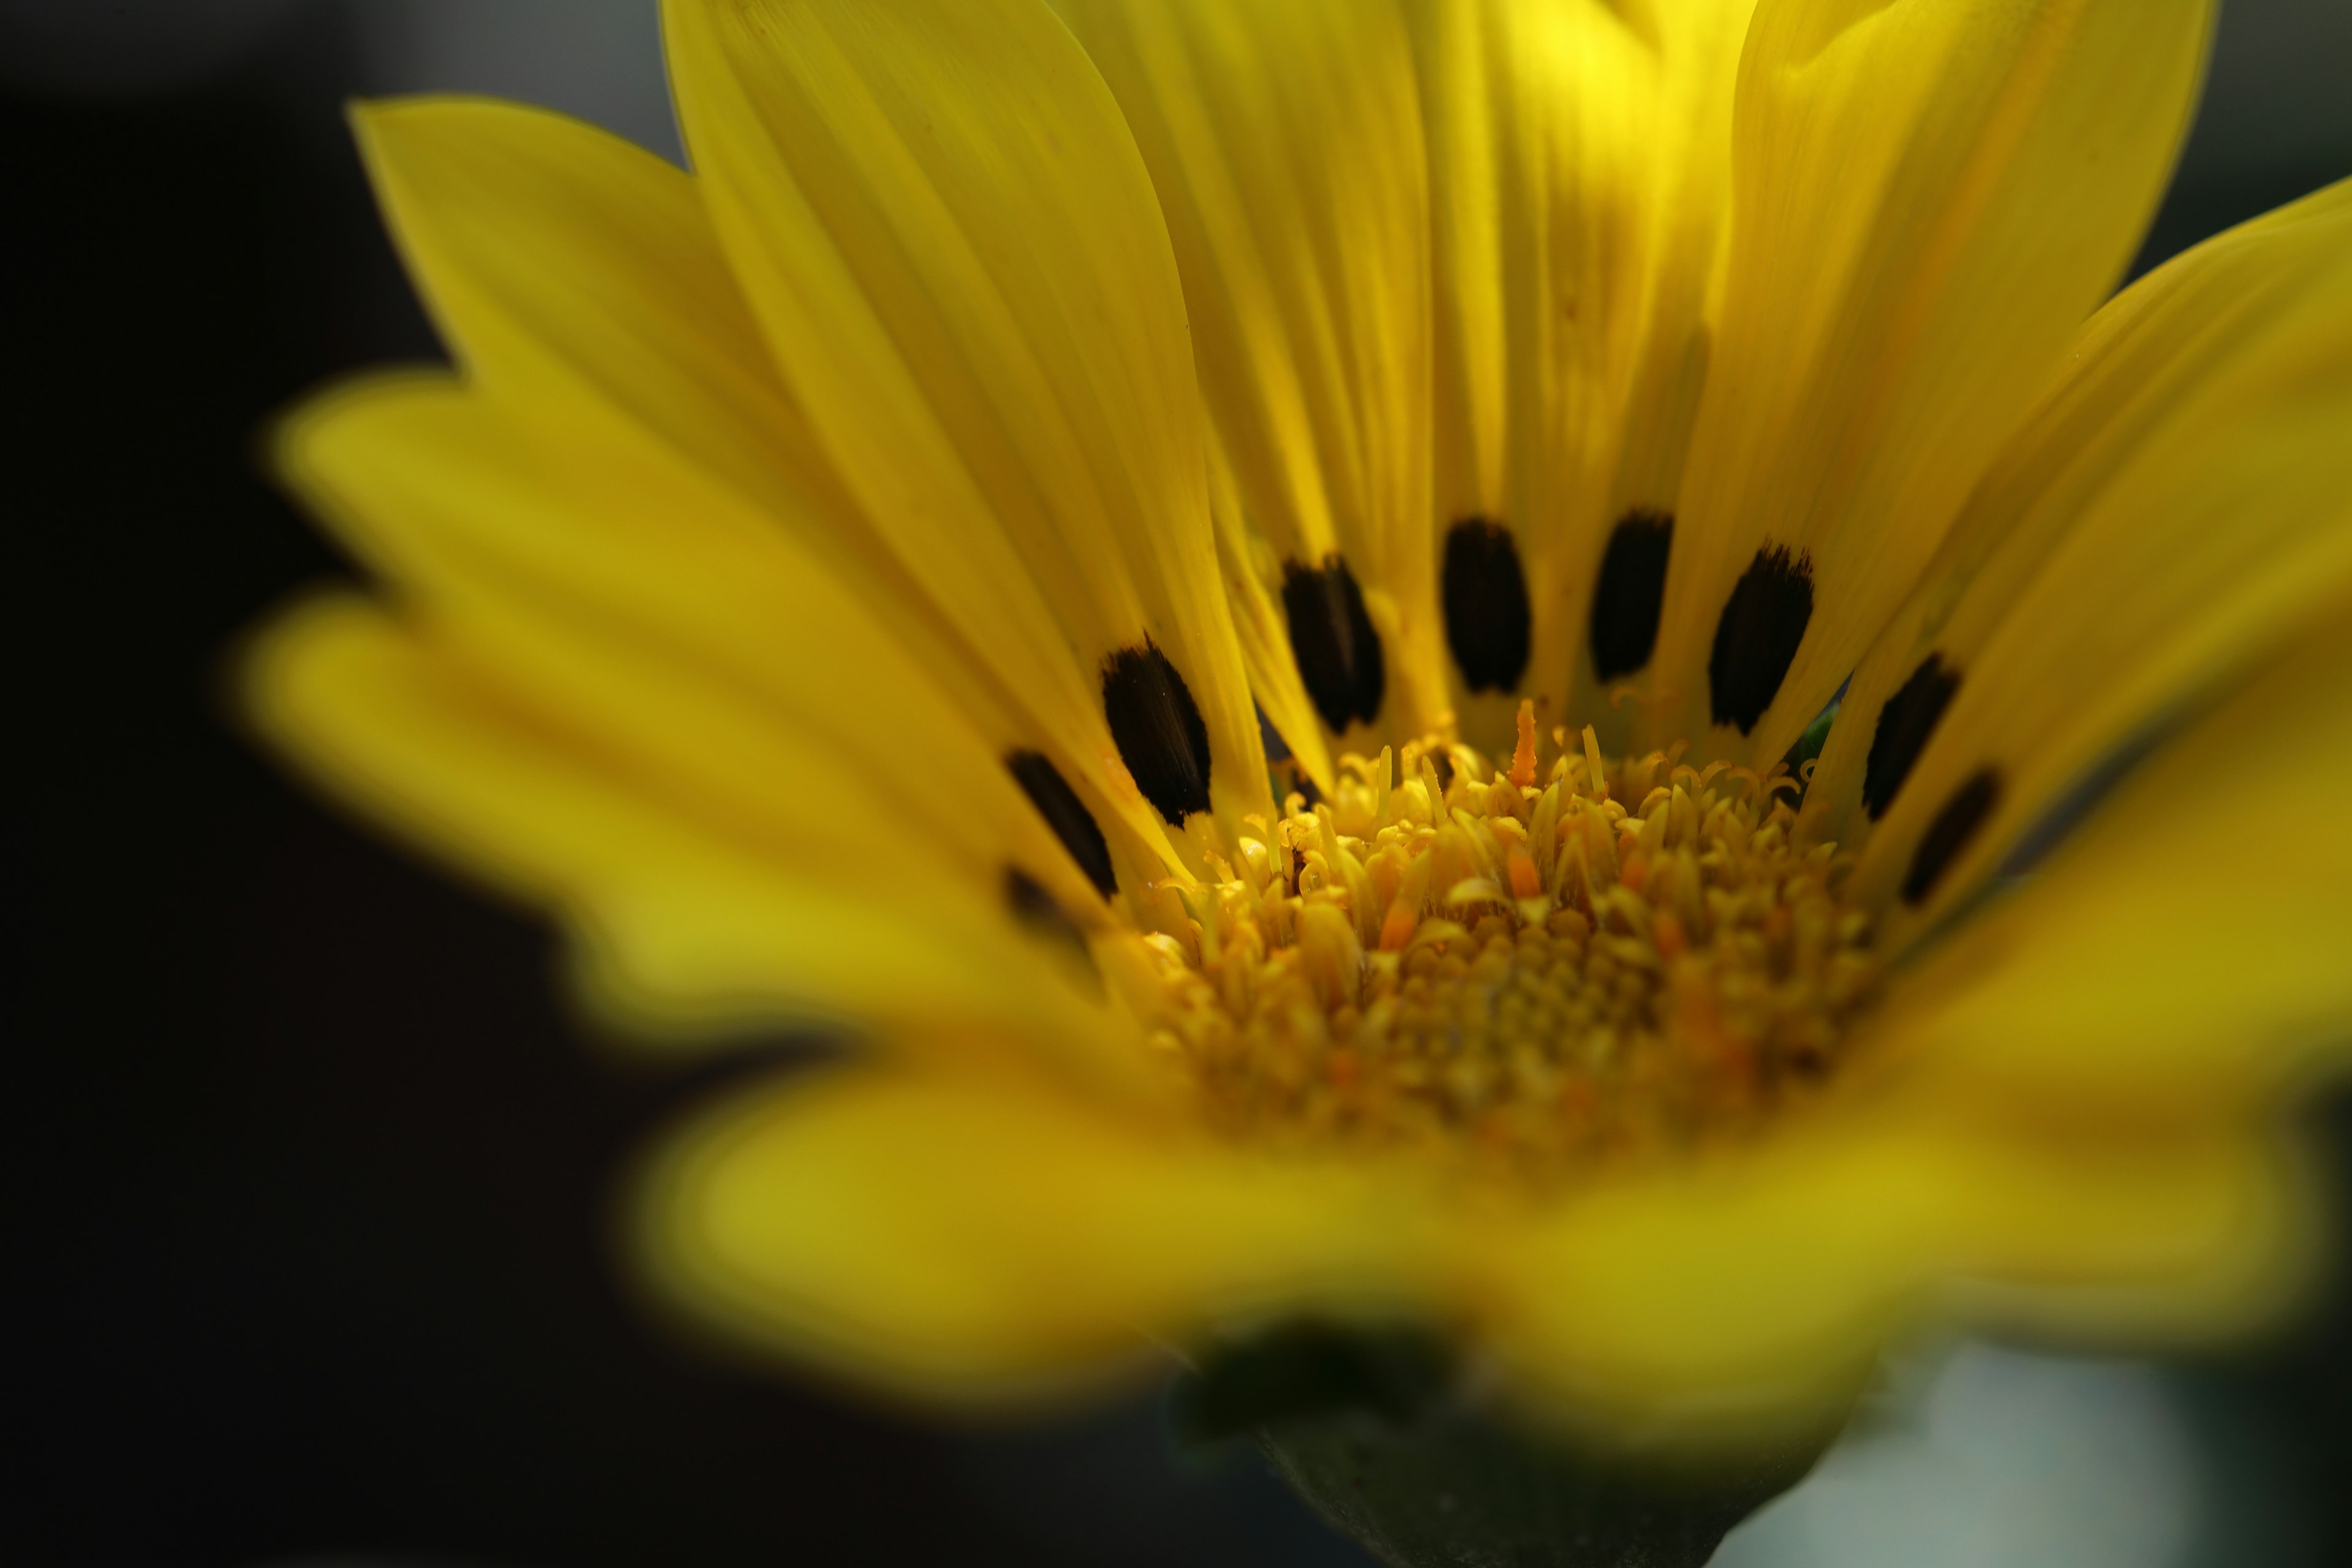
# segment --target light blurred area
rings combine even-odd
[[[481,93],[530,101],[586,119],[674,159],[681,155],[661,63],[657,9],[651,0],[339,0],[351,9],[367,92],[383,94],[425,91]]]
[[[2342,1434],[2282,1418],[2280,1382],[2292,1379],[2314,1406],[2338,1405],[2347,1372],[2340,1342],[2333,1352],[2308,1344],[2221,1367],[2059,1354],[1979,1342],[1891,1357],[1884,1382],[1807,1479],[1730,1533],[1709,1568],[2333,1568],[2343,1560]],[[2341,1340],[2347,1303],[2339,1286],[2321,1311],[2317,1341]]]
[[[2212,1507],[2187,1410],[2160,1375],[2137,1363],[2053,1358],[1971,1344],[1930,1365],[1907,1367],[1909,1385],[1889,1397],[1891,1408],[1866,1415],[1805,1482],[1735,1531],[1713,1561],[1716,1568],[2189,1568]]]

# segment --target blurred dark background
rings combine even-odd
[[[264,480],[254,443],[270,413],[339,372],[439,354],[375,220],[339,117],[352,93],[465,88],[556,103],[675,154],[648,0],[0,0],[0,261],[15,786],[6,823],[12,1121],[6,1474],[0,1557],[22,1564],[701,1565],[759,1563],[1357,1564],[1243,1454],[1174,1456],[1150,1398],[1067,1422],[991,1434],[941,1430],[780,1375],[748,1374],[670,1338],[631,1300],[609,1238],[610,1208],[630,1153],[712,1078],[652,1072],[598,1051],[558,1003],[548,935],[323,810],[236,734],[221,689],[235,637],[301,584],[349,571]],[[1738,1563],[2352,1563],[2352,1319],[2339,1289],[2290,1342],[2194,1365],[2152,1368],[1971,1351],[1941,1374],[1900,1441],[1860,1447],[1724,1553]],[[2228,7],[2208,104],[2145,261],[2352,171],[2352,0],[2238,0]],[[1910,1521],[1949,1516],[1948,1542],[1854,1554],[1896,1503]],[[2074,1447],[2021,1467],[2013,1439],[2027,1419]]]

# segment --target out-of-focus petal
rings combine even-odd
[[[1154,1336],[1182,1337],[1218,1319],[1245,1320],[1303,1306],[1371,1312],[1402,1300],[1414,1252],[1429,1245],[1431,1215],[1392,1184],[1334,1168],[1286,1166],[1246,1155],[1183,1127],[1119,1119],[1018,1079],[853,1072],[795,1082],[734,1101],[682,1132],[655,1167],[643,1205],[642,1232],[661,1281],[702,1318],[831,1362],[840,1372],[929,1399],[971,1402],[1049,1394],[1136,1365]]]

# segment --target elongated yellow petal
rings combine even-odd
[[[1887,935],[1896,940],[1967,892],[2100,760],[2233,679],[2250,661],[2352,594],[2352,184],[2213,240],[2126,292],[2086,328],[2069,372],[2038,407],[1973,499],[1927,576],[1863,664],[1820,770],[1808,826],[1864,847],[1851,892],[1866,902],[1902,901]]]
[[[1279,594],[1283,565],[1265,538],[1248,520],[1233,471],[1222,447],[1213,441],[1209,452],[1209,497],[1220,562],[1244,662],[1259,710],[1308,778],[1328,794],[1336,776],[1320,715],[1307,689],[1292,645],[1289,625]]]
[[[748,535],[791,534],[796,559],[815,551],[841,591],[856,593],[996,743],[1047,753],[1132,864],[1160,875],[1176,861],[1159,816],[1102,759],[1113,749],[1101,723],[1043,723],[1032,710],[1016,647],[970,641],[938,616],[926,593],[861,519],[776,373],[689,175],[609,134],[548,111],[480,100],[430,99],[362,107],[354,117],[373,179],[411,268],[470,377],[564,447],[547,461],[593,472],[600,452],[627,450],[638,468],[678,458],[708,476],[677,478],[697,498],[648,500],[645,569],[656,572],[664,516],[687,508],[706,523],[725,518]],[[705,497],[710,480],[734,493]]]
[[[642,1228],[658,1279],[698,1314],[874,1382],[932,1400],[981,1401],[1053,1393],[1139,1365],[1152,1336],[1181,1337],[1223,1315],[1244,1317],[1313,1304],[1366,1312],[1398,1299],[1402,1262],[1427,1242],[1426,1220],[1376,1181],[1266,1163],[1179,1128],[1118,1120],[1031,1084],[859,1072],[788,1085],[730,1107],[684,1134],[654,1170]]]
[[[1333,732],[1420,732],[1442,720],[1446,704],[1429,529],[1429,247],[1425,161],[1412,58],[1402,16],[1387,0],[1321,0],[1272,6],[1238,0],[1057,0],[1058,8],[1110,84],[1150,170],[1176,250],[1208,412],[1250,524],[1263,533],[1282,574],[1268,584],[1288,605],[1290,636]],[[1378,639],[1363,647],[1333,571],[1335,556],[1360,590]],[[1228,551],[1227,571],[1249,564]]]
[[[1613,530],[1629,518],[1643,527],[1671,519],[1707,348],[1727,205],[1731,83],[1750,0],[1694,0],[1631,9],[1582,0],[1565,5],[1508,0],[1457,6],[1427,0],[1412,9],[1430,147],[1435,254],[1436,524],[1443,538],[1457,698],[1467,739],[1507,747],[1518,696],[1534,696],[1549,722],[1574,712],[1618,729],[1597,698],[1601,689],[1647,662],[1650,637],[1616,634],[1595,659],[1592,595]],[[1515,639],[1478,630],[1516,611],[1523,616]],[[1654,574],[1643,612],[1654,624]]]
[[[482,100],[423,99],[360,105],[352,118],[376,190],[412,275],[468,374],[550,421],[642,427],[758,501],[790,513],[836,500],[799,414],[778,381],[688,175],[618,138],[551,111]]]
[[[719,231],[777,363],[869,524],[968,642],[990,648],[1073,754],[1124,728],[1123,747],[1093,763],[1110,788],[1119,766],[1171,823],[1213,805],[1228,837],[1245,814],[1271,809],[1257,727],[1220,579],[1206,500],[1198,397],[1174,262],[1141,159],[1097,73],[1041,0],[967,0],[875,8],[840,1],[679,0],[664,13],[681,116]]]
[[[1563,598],[1562,635],[1576,638],[1569,655],[1577,672],[1569,710],[1598,722],[1612,750],[1630,746],[1632,713],[1610,700],[1655,653],[1664,582],[1644,556],[1664,523],[1668,563],[1684,474],[1723,304],[1731,211],[1733,89],[1754,0],[1678,0],[1659,7],[1660,106],[1655,119],[1648,293],[1622,419],[1612,437],[1616,449],[1601,506],[1592,514],[1601,538],[1582,541],[1587,558]]]
[[[1760,0],[1740,66],[1727,290],[1684,489],[1647,716],[1653,742],[1696,736],[1696,753],[1768,762],[1784,752],[1837,689],[1931,554],[1967,494],[2138,243],[2187,122],[2210,28],[2210,0]]]
[[[1074,973],[1061,939],[1027,931],[977,876],[958,876],[871,800],[870,782],[848,758],[710,692],[636,678],[625,658],[593,659],[599,638],[509,634],[478,653],[446,627],[412,627],[356,599],[326,599],[280,620],[252,650],[246,680],[252,713],[272,740],[339,793],[494,884],[559,915],[572,936],[586,992],[640,1032],[692,1038],[756,1025],[984,1019],[1047,1047],[1117,1065],[1123,1031]],[[656,701],[669,709],[658,740],[644,733],[641,716]]]

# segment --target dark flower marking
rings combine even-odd
[[[1881,709],[1865,765],[1862,796],[1869,817],[1874,821],[1882,817],[1913,766],[1960,683],[1958,670],[1945,668],[1939,654],[1930,653]]]
[[[1181,825],[1185,816],[1210,807],[1211,755],[1206,725],[1181,675],[1161,651],[1148,640],[1141,647],[1121,649],[1106,661],[1101,680],[1106,718],[1122,760],[1140,790],[1171,825]]]
[[[1793,555],[1784,545],[1762,547],[1735,586],[1719,617],[1708,666],[1712,720],[1748,734],[1774,699],[1802,639],[1813,605],[1812,571],[1809,554]]]
[[[1593,593],[1590,623],[1590,644],[1597,677],[1604,681],[1637,672],[1650,661],[1657,637],[1674,527],[1673,516],[1661,511],[1639,508],[1627,513],[1615,527],[1606,546]]]
[[[1358,721],[1370,722],[1377,716],[1384,693],[1384,666],[1381,641],[1367,613],[1360,589],[1346,562],[1335,552],[1313,568],[1296,561],[1285,564],[1282,595],[1294,653],[1308,693],[1327,727],[1338,733]]]
[[[1039,752],[1016,749],[1005,758],[1009,770],[1036,809],[1089,879],[1107,899],[1115,892],[1115,875],[1106,837],[1089,810],[1052,762]]]
[[[1915,906],[1924,903],[1949,866],[1973,838],[2000,800],[2000,775],[1990,766],[1979,769],[1959,786],[1933,820],[1914,852],[1913,860],[1900,889],[1905,902]]]
[[[1469,690],[1507,692],[1517,686],[1530,655],[1531,609],[1517,548],[1508,530],[1484,518],[1470,518],[1455,524],[1446,537],[1441,590],[1449,645]]]

